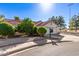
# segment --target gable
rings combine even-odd
[[[56,24],[52,22],[53,23],[49,22],[45,25],[43,26],[50,27],[57,27],[57,25]]]

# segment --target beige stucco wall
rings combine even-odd
[[[59,27],[55,24],[52,22],[52,25],[51,22],[49,22],[49,23],[45,25],[46,29],[47,29],[47,33],[45,34],[49,34],[49,28],[52,28],[53,29],[53,33],[51,34],[55,34],[59,32]]]

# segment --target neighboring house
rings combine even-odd
[[[53,34],[55,34],[59,33],[59,27],[54,23],[52,22],[54,21],[49,20],[44,22],[40,21],[34,22],[36,26],[39,26],[37,27],[43,26],[47,29],[47,33],[45,34],[50,34],[50,29],[54,30],[53,31],[52,35]],[[7,19],[6,21],[15,26],[18,26],[16,25],[22,22],[19,20]]]
[[[39,26],[37,27],[42,26],[43,26],[47,29],[47,33],[45,34],[50,34],[50,29],[54,30],[53,31],[52,34],[56,34],[59,33],[59,28],[53,21],[49,20],[45,22],[40,21],[36,22],[35,21],[36,26]]]
[[[13,25],[14,28],[16,26],[20,23],[22,22],[19,20],[10,19],[6,19],[5,21]]]
[[[19,24],[21,21],[20,20],[8,19],[4,21],[11,23],[9,24],[15,25]]]

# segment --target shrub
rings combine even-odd
[[[33,30],[34,24],[31,20],[30,18],[26,18],[16,27],[18,32],[24,32],[28,35],[33,35]]]
[[[44,27],[39,27],[37,31],[40,36],[44,36],[47,31]]]
[[[26,20],[25,18],[23,22],[25,26],[24,29],[24,30],[27,35],[33,35],[33,30],[34,24],[30,18],[26,18]]]
[[[1,22],[0,25],[0,35],[5,36],[10,36],[14,35],[15,32],[12,26],[10,26],[12,25],[6,22]]]
[[[19,24],[15,27],[16,29],[15,28],[16,32],[25,32],[24,29],[24,27],[22,23],[20,24]]]
[[[37,35],[39,35],[37,31],[38,29],[35,25],[33,28],[33,35],[39,36]]]

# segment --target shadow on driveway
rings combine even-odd
[[[41,45],[43,45],[47,43],[47,40],[43,37],[38,37],[34,39],[33,38],[33,42],[38,43],[36,44],[40,46]]]
[[[64,39],[64,36],[60,35],[52,35],[51,38],[47,37],[48,36],[44,37],[37,37],[33,39],[33,42],[37,43],[37,45],[43,45],[47,43],[47,40],[51,40],[51,44],[54,45],[58,46],[57,42],[58,43],[69,42],[73,42],[71,41],[61,41],[63,37]]]

